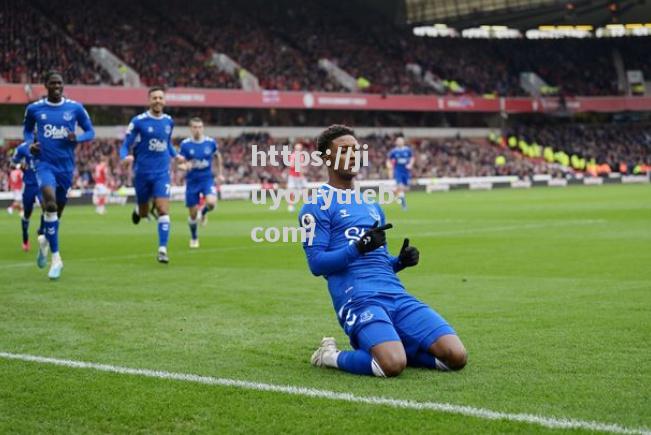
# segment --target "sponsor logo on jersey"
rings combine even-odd
[[[63,126],[59,127],[49,124],[47,124],[43,127],[44,131],[44,137],[50,139],[63,139],[67,138],[68,134],[68,130]]]
[[[205,169],[209,167],[210,166],[210,162],[208,160],[204,159],[198,160],[200,159],[194,159],[192,162],[192,168],[195,169]]]
[[[148,149],[151,151],[160,152],[166,152],[167,150],[167,142],[154,138],[153,138],[149,140],[149,145]]]

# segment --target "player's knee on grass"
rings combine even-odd
[[[460,370],[464,368],[467,363],[468,355],[466,350],[459,338],[455,335],[444,335],[431,346],[430,352],[439,359],[443,361],[450,370]]]
[[[388,377],[394,377],[400,375],[407,365],[407,359],[404,348],[400,342],[386,342],[375,346],[371,349],[373,357],[384,373]]]

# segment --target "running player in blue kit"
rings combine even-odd
[[[148,90],[149,102],[149,110],[134,117],[128,126],[124,140],[120,150],[120,157],[123,162],[133,163],[134,175],[134,185],[136,194],[137,208],[132,213],[132,220],[134,224],[138,224],[140,219],[148,216],[150,202],[153,198],[158,218],[158,235],[159,243],[157,257],[158,262],[165,264],[169,262],[167,247],[170,233],[169,200],[171,186],[170,163],[172,158],[183,161],[183,157],[178,155],[172,144],[172,134],[174,123],[171,117],[163,112],[165,105],[165,93],[163,87],[153,87]]]
[[[191,137],[184,139],[181,143],[179,154],[187,160],[178,167],[187,171],[186,178],[186,185],[185,204],[189,211],[188,223],[191,235],[190,248],[199,248],[198,229],[198,222],[205,224],[208,213],[216,207],[217,193],[212,168],[213,159],[217,160],[217,171],[219,180],[224,181],[221,155],[218,150],[218,145],[215,139],[203,135],[204,129],[203,121],[199,117],[195,117],[190,120]],[[199,206],[201,195],[205,198],[205,206],[200,210]]]
[[[403,136],[398,136],[395,140],[395,147],[389,152],[387,162],[387,167],[391,175],[394,179],[396,183],[396,192],[401,205],[405,211],[407,207],[406,198],[406,192],[409,188],[411,176],[411,172],[414,164],[414,158],[410,147],[405,144],[405,140]]]
[[[30,247],[29,240],[29,225],[34,206],[37,200],[42,205],[43,201],[36,176],[34,159],[30,151],[27,143],[22,143],[17,147],[11,160],[13,164],[19,165],[22,170],[23,174],[24,189],[22,195],[23,213],[21,217],[23,248],[24,251],[29,251]],[[43,214],[41,214],[40,221],[40,225],[37,233],[38,235],[39,243],[47,243],[43,231]]]
[[[311,272],[326,279],[337,317],[354,350],[340,352],[333,337],[325,337],[310,359],[314,366],[336,368],[350,373],[383,377],[398,376],[407,366],[446,370],[461,370],[467,363],[467,353],[455,330],[434,310],[407,293],[396,272],[418,264],[419,252],[405,239],[398,256],[390,255],[386,246],[386,231],[393,226],[386,223],[383,211],[378,204],[364,201],[353,189],[355,161],[350,161],[346,168],[346,151],[359,145],[352,129],[342,125],[333,125],[322,132],[317,139],[317,146],[328,168],[329,181],[320,190],[316,204],[306,203],[299,214],[299,223],[312,235],[303,244]],[[334,195],[330,207],[325,210],[325,195]],[[339,165],[334,164],[337,148],[341,148]],[[352,201],[340,200],[351,194]]]
[[[89,115],[80,103],[63,97],[64,84],[62,74],[51,70],[45,77],[46,97],[28,105],[25,114],[23,133],[25,143],[30,146],[30,151],[34,159],[37,181],[43,198],[44,214],[44,238],[39,238],[39,251],[36,264],[43,269],[47,264],[47,253],[51,251],[51,265],[47,275],[51,279],[58,279],[63,268],[63,264],[59,249],[59,222],[67,201],[67,193],[72,184],[75,165],[75,148],[78,143],[93,140],[95,133]],[[82,134],[76,135],[78,125],[83,130]],[[33,135],[36,127],[36,141]]]

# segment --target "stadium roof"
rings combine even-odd
[[[587,24],[595,26],[602,26],[613,23],[630,23],[651,22],[651,0],[577,0],[573,1],[561,0],[405,0],[407,22],[410,24],[423,23],[421,24],[444,23],[460,29],[482,25],[503,25],[524,30],[550,24]]]

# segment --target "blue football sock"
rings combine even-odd
[[[44,219],[44,230],[46,239],[49,243],[50,249],[53,254],[58,253],[59,249],[58,240],[58,235],[59,223],[58,218],[56,212],[46,212]]]
[[[363,350],[358,350],[354,351],[344,351],[340,352],[337,358],[337,367],[342,370],[350,373],[364,375],[373,375],[373,358],[369,353]]]
[[[197,235],[197,229],[198,227],[197,222],[195,219],[189,218],[188,221],[189,226],[192,240],[197,240],[198,236]]]
[[[27,243],[29,239],[29,235],[28,231],[29,227],[29,219],[22,217],[21,220],[23,243]]]
[[[427,368],[432,369],[436,369],[444,371],[448,371],[449,369],[443,362],[432,355],[429,352],[419,351],[413,357],[409,358],[408,362],[410,366],[415,367]]]
[[[170,219],[169,215],[161,215],[158,219],[158,227],[159,247],[165,247],[166,249],[168,243],[170,230]]]

